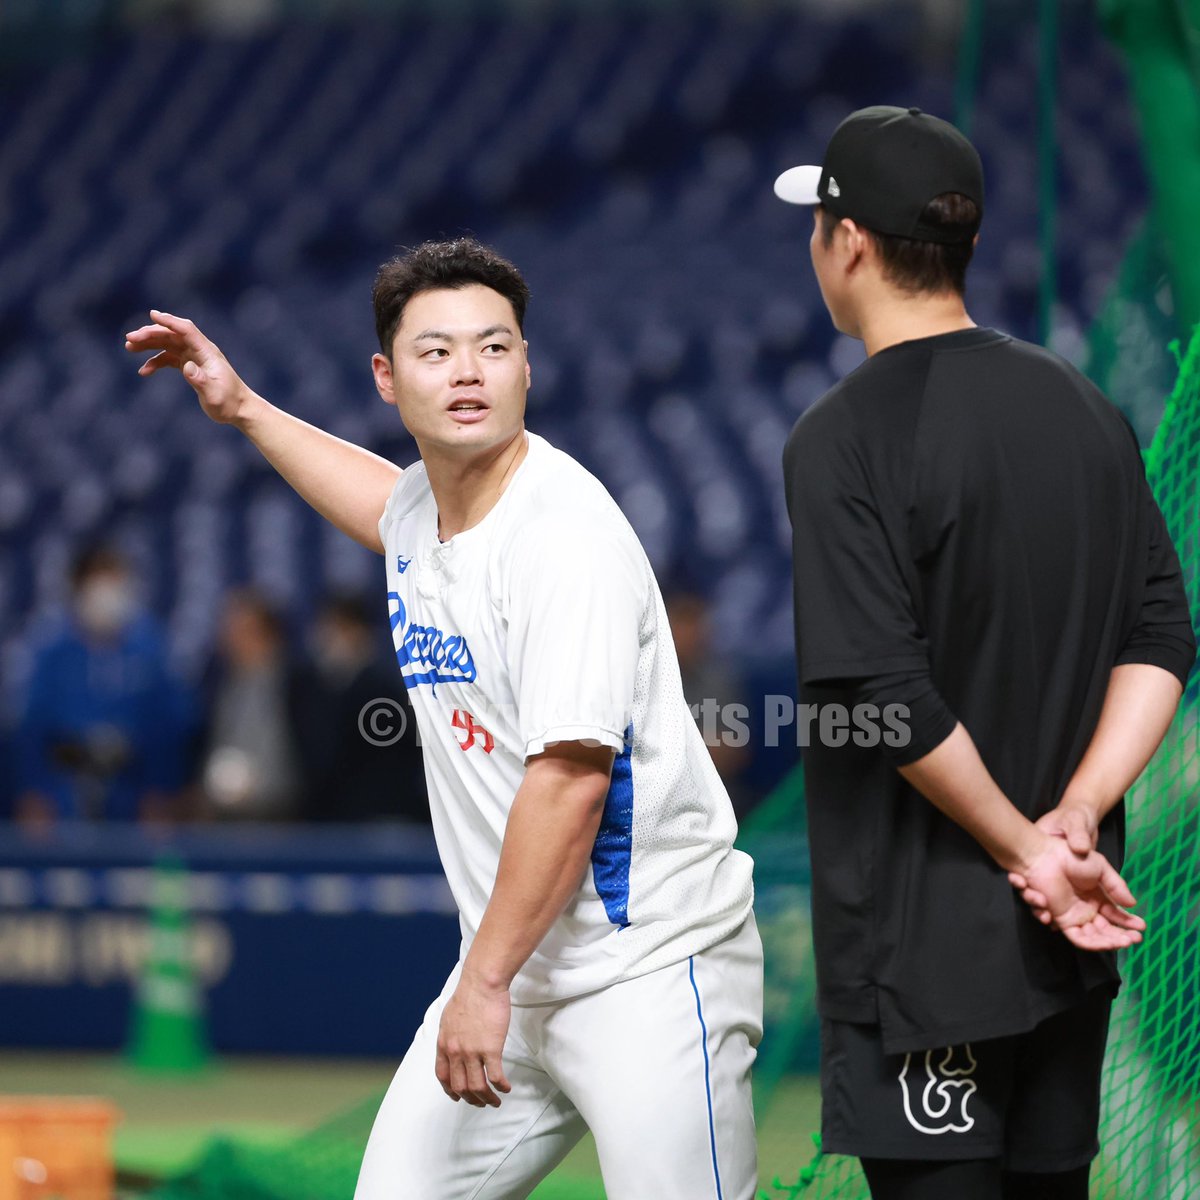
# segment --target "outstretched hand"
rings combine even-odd
[[[1065,831],[1047,837],[1044,848],[1023,871],[1009,873],[1008,878],[1042,924],[1055,926],[1077,948],[1094,951],[1123,949],[1140,942],[1147,923],[1140,917],[1126,910],[1136,902],[1126,883],[1103,855],[1090,847],[1083,853],[1074,850]],[[1081,828],[1073,840],[1082,847],[1085,836]]]
[[[196,392],[203,410],[214,421],[225,424],[237,421],[252,394],[230,365],[217,346],[200,331],[192,321],[152,309],[149,315],[154,323],[126,333],[125,350],[132,352],[157,351],[139,367],[139,376],[148,377],[162,368],[178,369]]]

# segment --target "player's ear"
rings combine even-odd
[[[523,339],[522,343],[525,359],[525,369],[526,383],[527,391],[531,386],[531,368],[528,356],[528,341]]]
[[[376,387],[379,394],[385,403],[395,406],[396,402],[394,391],[394,378],[391,361],[379,352],[372,356],[372,369]]]
[[[846,265],[848,270],[853,270],[864,258],[871,242],[864,229],[848,218],[843,218],[839,225],[839,231],[844,234],[846,251]]]

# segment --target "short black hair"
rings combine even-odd
[[[493,289],[511,303],[520,330],[523,325],[530,292],[522,276],[512,263],[470,236],[446,241],[428,241],[391,259],[380,267],[374,285],[373,296],[376,330],[382,353],[390,359],[393,341],[408,301],[415,295],[429,290],[456,289],[478,284]]]
[[[319,608],[318,617],[323,620],[327,619],[373,631],[376,625],[376,606],[364,595],[356,591],[335,591],[325,597]]]
[[[223,603],[226,614],[232,609],[239,608],[249,613],[268,636],[278,642],[285,642],[287,633],[287,621],[281,606],[259,588],[252,586],[234,587],[225,593]]]
[[[126,559],[116,547],[107,543],[102,543],[85,547],[78,551],[71,564],[69,572],[70,585],[73,591],[78,591],[87,580],[97,574],[120,573],[129,573],[130,567]]]
[[[961,239],[951,243],[940,243],[881,233],[867,229],[879,250],[885,278],[903,291],[912,294],[952,292],[960,296],[964,295],[966,272],[973,255],[975,236],[978,232],[982,215],[976,202],[961,193],[948,192],[934,197],[922,212],[921,222],[952,232]],[[824,244],[829,244],[840,218],[821,206],[820,215]]]

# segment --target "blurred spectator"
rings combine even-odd
[[[715,654],[712,648],[709,604],[703,596],[688,590],[676,590],[667,595],[665,604],[679,663],[684,695],[703,735],[714,763],[728,791],[739,818],[748,811],[755,799],[742,780],[751,758],[749,743],[749,710],[743,707],[745,684],[731,663]]]
[[[96,547],[82,553],[71,570],[71,608],[68,616],[37,649],[15,739],[17,790],[14,816],[25,825],[43,826],[61,819],[127,820],[170,817],[183,776],[183,727],[188,705],[182,687],[168,675],[164,645],[156,622],[139,607],[136,583],[125,558],[109,547]]]
[[[289,657],[283,617],[265,597],[248,588],[230,593],[226,600],[215,659],[207,682],[207,724],[202,740],[201,763],[202,815],[226,819],[281,820],[301,815],[302,768],[294,713],[303,675],[298,664]]]
[[[360,596],[337,595],[324,602],[313,631],[314,668],[299,698],[300,740],[305,768],[306,817],[324,821],[391,819],[428,823],[429,814],[422,757],[411,707],[395,663],[383,657],[379,640],[380,614]]]

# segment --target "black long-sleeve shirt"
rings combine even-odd
[[[1178,561],[1146,482],[1135,440],[1121,416],[1082,375],[1045,351],[983,328],[905,342],[874,355],[801,417],[785,448],[784,469],[794,537],[797,650],[803,703],[855,705],[870,696],[909,704],[912,738],[906,747],[812,744],[805,753],[819,998],[822,1013],[836,1019],[879,1023],[889,1053],[1021,1032],[1117,978],[1114,956],[1077,952],[1061,935],[1038,925],[983,849],[907,784],[894,768],[931,751],[961,720],[1000,787],[1031,820],[1054,808],[1095,730],[1112,667],[1126,662],[1151,662],[1186,680],[1197,652]],[[1101,827],[1100,850],[1120,864],[1124,815],[1119,805]]]

